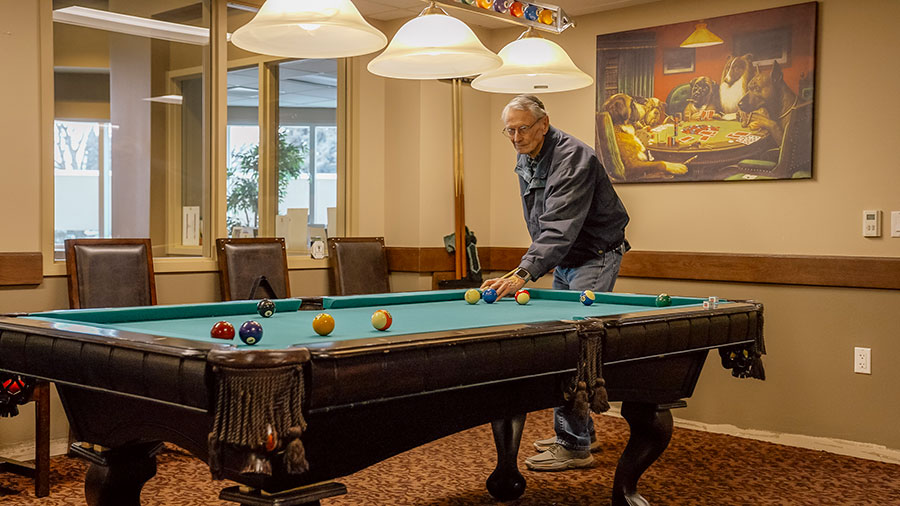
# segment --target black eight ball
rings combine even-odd
[[[257,311],[260,316],[267,318],[272,316],[276,312],[276,307],[274,302],[268,299],[262,299],[257,305]]]

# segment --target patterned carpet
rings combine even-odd
[[[672,505],[900,505],[900,466],[676,427],[670,447],[644,475],[638,487],[653,506]],[[495,455],[490,428],[482,425],[403,454],[340,480],[350,490],[347,495],[323,500],[323,506],[371,506],[375,505],[466,506],[498,504],[485,491],[484,481],[494,467]],[[523,460],[532,454],[531,441],[547,436],[551,429],[551,410],[529,414],[519,458],[520,467],[528,483],[523,498],[504,504],[512,506],[583,506],[608,504],[615,465],[629,435],[625,420],[606,416],[595,417],[605,445],[593,468],[562,473],[536,473],[525,470]],[[217,499],[219,490],[233,483],[211,481],[206,464],[170,446],[158,457],[159,473],[144,487],[143,505],[229,505]],[[31,481],[11,474],[0,474],[0,505],[45,506],[84,505],[82,482],[86,466],[81,461],[64,457],[54,457],[49,498],[35,499]]]

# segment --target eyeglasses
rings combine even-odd
[[[505,128],[500,131],[505,135],[512,140],[517,132],[520,136],[524,136],[530,129],[540,121],[540,118],[530,125],[517,127],[518,128]]]

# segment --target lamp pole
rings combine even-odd
[[[455,228],[455,269],[456,279],[462,279],[467,277],[465,215],[463,145],[461,93],[463,78],[453,78],[451,82],[452,96],[451,102],[452,114],[452,127],[454,186]]]

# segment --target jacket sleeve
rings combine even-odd
[[[538,235],[522,258],[519,266],[531,273],[533,279],[539,278],[558,265],[561,260],[567,255],[581,230],[591,206],[596,182],[598,167],[588,155],[577,150],[567,152],[560,150],[556,155],[550,168],[546,187],[544,192],[545,200],[544,211],[539,220],[540,230]]]

